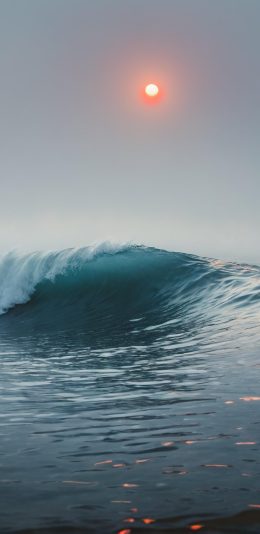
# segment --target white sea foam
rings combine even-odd
[[[0,258],[0,315],[4,313],[17,304],[22,304],[29,301],[37,285],[44,280],[54,280],[56,276],[65,272],[68,268],[73,269],[77,269],[85,263],[105,254],[115,254],[119,252],[127,250],[130,246],[129,244],[116,244],[109,242],[105,242],[84,248],[72,249],[66,249],[61,251],[37,252],[26,254],[18,254],[15,252],[11,252]]]

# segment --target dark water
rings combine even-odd
[[[193,532],[260,533],[260,268],[211,260],[139,247],[111,248],[107,244],[104,248],[31,255],[21,258],[9,255],[2,259],[0,266],[0,350],[1,354],[0,397],[0,495],[1,499],[0,532],[83,533]]]

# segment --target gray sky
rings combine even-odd
[[[131,241],[205,255],[260,263],[259,237],[260,219],[259,141],[260,109],[259,26],[260,0],[81,0],[0,0],[0,145],[1,149],[0,234],[0,250],[19,248],[60,248],[66,246],[80,246],[101,240]],[[142,87],[150,81],[157,81],[163,89],[163,97],[156,105],[148,106],[139,95]]]

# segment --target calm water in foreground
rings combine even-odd
[[[260,533],[260,269],[138,247],[120,250],[85,250],[21,258],[10,256],[3,259],[0,267],[2,308],[0,319],[0,440],[1,466],[0,483],[1,501],[0,532],[85,533],[192,532]]]

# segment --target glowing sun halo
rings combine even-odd
[[[157,84],[151,83],[147,85],[146,85],[145,89],[145,93],[148,97],[153,98],[157,97],[159,93],[159,88]]]

